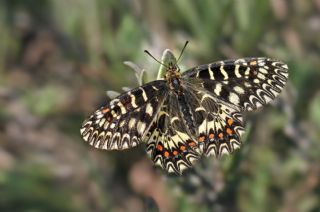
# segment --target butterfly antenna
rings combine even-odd
[[[167,66],[153,56],[148,50],[144,50],[144,52],[154,59],[155,61],[164,66],[167,67]]]
[[[181,52],[177,60],[177,64],[180,59],[185,49],[189,42],[190,41],[186,41],[182,50],[181,51]]]

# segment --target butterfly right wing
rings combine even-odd
[[[197,86],[184,81],[184,89],[186,100],[189,104],[190,108],[190,113],[193,121],[193,125],[197,130],[196,139],[201,150],[205,156],[214,155],[217,157],[231,153],[236,149],[240,148],[241,144],[241,137],[244,132],[244,125],[240,108],[219,99],[203,88]]]
[[[105,106],[104,106],[99,109],[86,120],[84,121],[80,131],[84,140],[94,147],[101,149],[112,150],[112,149],[119,150],[130,148],[135,146],[141,142],[142,138],[149,129],[168,92],[166,81],[162,80],[158,80],[146,84],[120,95]]]
[[[198,87],[202,87],[209,91],[217,98],[235,105],[241,108],[242,111],[249,111],[254,110],[268,103],[277,97],[284,87],[288,78],[288,66],[284,63],[280,61],[268,58],[258,57],[254,57],[250,58],[245,58],[234,60],[227,60],[199,66],[186,71],[182,74],[182,78],[192,83],[196,83]]]

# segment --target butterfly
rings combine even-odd
[[[145,144],[147,153],[154,163],[170,173],[181,175],[184,170],[193,167],[194,163],[204,156],[214,155],[218,157],[233,152],[241,146],[241,137],[244,132],[243,112],[255,110],[275,99],[284,87],[288,78],[288,66],[280,61],[263,57],[252,57],[233,60],[226,60],[198,66],[185,71],[181,72],[176,60],[172,53],[168,50],[169,60],[164,64],[165,72],[163,77],[128,91],[120,95],[94,112],[89,118],[84,121],[80,130],[81,135],[86,142],[98,149],[113,150],[122,150],[134,147],[142,143]]]

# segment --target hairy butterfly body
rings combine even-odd
[[[266,104],[275,98],[284,87],[288,77],[288,66],[282,62],[268,58],[256,57],[222,61],[198,66],[181,73],[171,52],[167,50],[170,59],[165,65],[165,72],[163,77],[122,94],[91,115],[83,124],[80,131],[84,140],[96,148],[110,150],[121,150],[133,147],[141,143],[145,143],[148,154],[153,162],[169,172],[180,174],[186,169],[191,167],[200,157],[212,155],[219,157],[224,154],[228,154],[239,148],[241,144],[240,138],[244,131],[242,112],[254,110]]]

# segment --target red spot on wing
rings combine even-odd
[[[105,108],[103,109],[102,110],[103,113],[107,113],[111,110],[109,108]]]
[[[181,147],[180,145],[180,150],[182,151],[186,150],[186,148],[183,144]]]
[[[230,127],[233,123],[233,120],[230,118],[227,119],[227,123]]]
[[[195,146],[196,146],[196,142],[195,141],[191,141],[187,144],[192,147]]]
[[[234,132],[229,128],[227,128],[226,131],[228,135],[230,135]]]
[[[214,134],[212,133],[209,134],[209,139],[214,139]]]
[[[163,146],[159,144],[156,146],[156,148],[157,150],[162,151],[163,150]]]
[[[205,136],[200,136],[198,139],[199,142],[204,142],[205,140]]]

